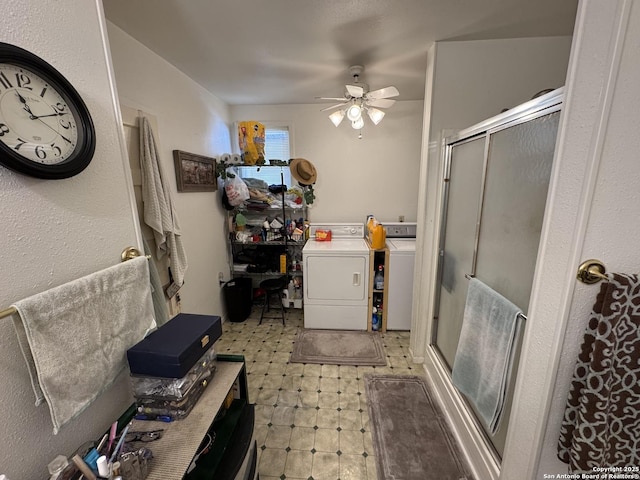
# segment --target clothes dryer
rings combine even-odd
[[[310,237],[303,249],[304,328],[323,329],[367,330],[369,267],[369,249],[364,239],[364,224],[338,223],[310,224]],[[318,241],[315,234],[318,229],[332,231],[332,241]]]

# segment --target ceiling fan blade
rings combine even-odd
[[[394,100],[388,99],[384,99],[380,98],[382,99],[378,99],[368,100],[367,99],[366,104],[373,107],[384,108],[388,108],[394,105],[396,101]]]
[[[325,100],[342,101],[346,101],[348,100],[344,97],[314,97],[315,99],[320,100]]]
[[[348,102],[344,102],[342,103],[336,104],[325,108],[320,110],[321,111],[327,111],[338,107],[343,106],[348,104]]]
[[[396,87],[392,86],[387,87],[383,88],[373,91],[367,93],[366,98],[369,99],[380,99],[394,97],[399,95],[399,92]]]
[[[364,89],[360,86],[354,85],[346,85],[346,89],[349,94],[350,95],[355,98],[359,98],[363,97],[364,93]]]

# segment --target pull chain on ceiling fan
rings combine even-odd
[[[344,97],[315,97],[321,100],[332,100],[341,102],[325,108],[320,111],[327,111],[339,108],[339,109],[330,114],[329,118],[336,127],[340,125],[345,116],[350,120],[354,129],[361,129],[364,125],[363,112],[366,112],[372,122],[376,125],[381,122],[386,113],[379,108],[390,108],[396,101],[389,98],[400,95],[396,87],[390,86],[379,89],[373,91],[369,91],[369,85],[358,80],[363,71],[364,67],[357,65],[349,68],[349,72],[353,78],[353,83],[345,85],[345,90]]]

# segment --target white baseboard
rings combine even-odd
[[[414,349],[409,348],[409,350],[412,360],[413,363],[420,364],[424,364],[425,362],[425,357],[423,356],[417,356],[413,350]]]

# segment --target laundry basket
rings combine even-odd
[[[251,313],[252,303],[252,279],[247,277],[238,277],[226,282],[223,286],[223,294],[227,315],[227,319],[232,322],[241,322],[247,319]]]

